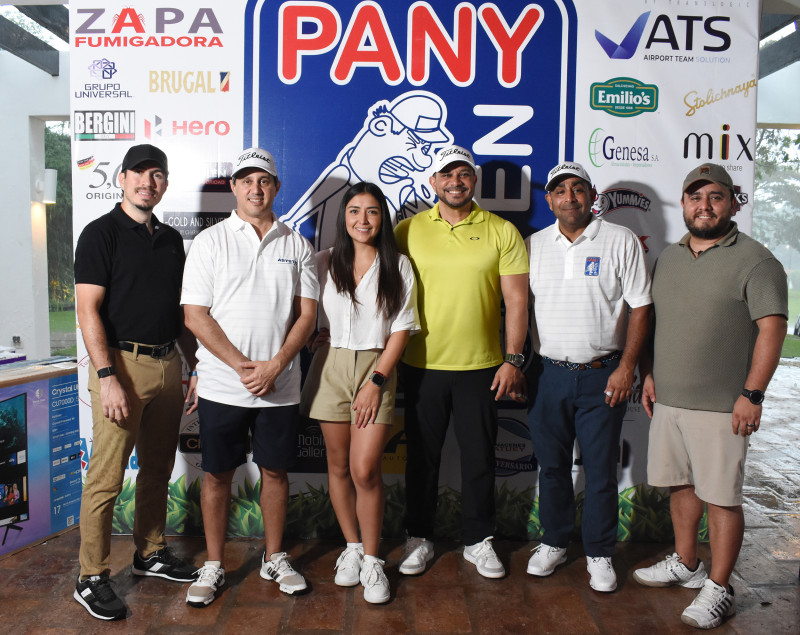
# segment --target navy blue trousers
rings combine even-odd
[[[579,443],[585,477],[585,494],[581,527],[585,555],[591,557],[609,557],[613,555],[616,542],[618,518],[618,488],[617,467],[621,429],[627,403],[623,402],[612,408],[606,404],[604,391],[610,374],[617,368],[619,360],[612,360],[606,368],[571,371],[544,361],[538,383],[535,400],[528,416],[535,456],[540,467],[539,482],[539,519],[544,531],[543,541],[549,546],[563,548],[567,546],[574,528],[575,502],[572,474],[574,440]]]

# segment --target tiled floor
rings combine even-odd
[[[396,541],[382,544],[392,591],[391,602],[379,607],[364,602],[360,586],[345,590],[333,584],[334,564],[342,546],[333,542],[290,540],[285,546],[310,583],[311,591],[299,597],[288,597],[258,575],[262,544],[260,540],[231,540],[226,553],[226,585],[216,602],[200,610],[185,604],[186,586],[154,578],[135,578],[129,573],[133,549],[130,537],[114,537],[112,553],[112,581],[130,609],[127,620],[112,623],[95,620],[71,598],[77,573],[78,530],[74,530],[0,560],[0,624],[7,633],[271,633],[349,633],[390,635],[396,633],[615,633],[653,634],[696,631],[680,622],[680,614],[697,592],[683,588],[655,589],[642,587],[632,580],[632,571],[671,553],[671,544],[620,543],[614,561],[621,584],[614,594],[601,594],[590,590],[580,545],[574,543],[568,551],[568,562],[549,578],[533,578],[525,573],[531,544],[499,541],[495,545],[509,573],[503,580],[484,580],[463,558],[456,544],[437,544],[436,557],[424,576],[400,577],[396,567],[402,545]],[[764,424],[750,447],[745,493],[746,535],[733,580],[737,596],[738,614],[714,632],[755,634],[800,633],[800,421],[796,408],[800,377],[799,363],[791,372],[776,375],[764,413]],[[202,538],[172,538],[170,543],[179,555],[201,565],[205,555]],[[702,546],[701,558],[710,559],[708,545]]]

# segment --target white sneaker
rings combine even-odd
[[[531,575],[543,577],[551,575],[557,566],[566,562],[566,548],[558,548],[549,546],[544,543],[540,543],[533,551],[533,555],[529,558],[527,569],[527,573]]]
[[[734,593],[732,586],[729,591],[712,580],[706,579],[701,590],[691,605],[684,610],[681,617],[682,622],[696,628],[707,629],[718,627],[725,617],[735,614],[736,610]]]
[[[409,537],[406,542],[401,560],[399,566],[399,573],[406,575],[418,575],[424,572],[428,562],[432,559],[434,554],[433,547],[433,542],[423,538]]]
[[[475,564],[479,574],[488,578],[502,578],[505,574],[504,566],[497,556],[493,548],[492,543],[493,536],[489,536],[480,542],[470,546],[465,546],[463,554],[465,559],[469,562]]]
[[[345,587],[350,587],[359,584],[359,575],[361,570],[363,557],[363,547],[361,543],[357,543],[357,546],[352,546],[349,542],[346,549],[341,553],[336,562],[335,567],[336,571],[335,580],[335,584]]]
[[[207,605],[214,601],[216,591],[225,584],[224,570],[221,566],[221,562],[217,561],[206,561],[200,570],[197,580],[190,586],[187,592],[186,601],[190,606],[202,607]]]
[[[295,571],[289,563],[288,556],[285,552],[280,552],[271,555],[269,560],[266,559],[266,552],[262,558],[262,563],[260,572],[260,576],[265,579],[277,582],[281,591],[288,594],[292,594],[306,589],[307,585],[305,580],[301,574]]]
[[[587,557],[587,570],[590,574],[590,587],[596,591],[601,592],[613,592],[617,587],[617,577],[610,557]]]
[[[389,583],[383,569],[384,561],[373,556],[366,555],[364,558],[360,573],[360,581],[364,588],[364,598],[368,603],[379,604],[387,602],[390,598],[390,592]]]
[[[676,585],[688,588],[701,588],[708,576],[702,563],[699,559],[695,571],[691,571],[681,562],[678,554],[669,555],[663,560],[649,567],[635,570],[632,577],[642,585],[653,587],[666,587]]]

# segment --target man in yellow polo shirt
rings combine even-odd
[[[484,577],[501,578],[506,573],[491,544],[495,518],[494,483],[497,401],[506,394],[517,401],[525,401],[525,381],[520,368],[524,361],[522,353],[527,328],[528,264],[526,249],[518,230],[509,222],[480,208],[472,199],[477,179],[476,166],[471,152],[458,146],[449,146],[436,155],[430,182],[440,201],[431,209],[399,223],[394,232],[401,250],[410,258],[417,280],[421,331],[410,338],[401,367],[405,391],[405,418],[407,445],[406,492],[407,496],[405,525],[408,537],[399,569],[405,575],[421,574],[433,556],[433,534],[442,446],[451,415],[461,455],[461,467],[464,556]],[[501,298],[505,303],[505,358],[500,342]]]

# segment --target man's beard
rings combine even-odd
[[[691,235],[696,238],[706,240],[720,238],[726,234],[730,227],[730,221],[725,225],[715,225],[717,226],[702,229],[695,226],[688,221],[685,221],[686,226]]]

